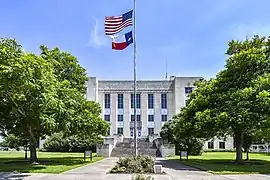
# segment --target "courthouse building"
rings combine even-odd
[[[136,111],[138,123],[137,125],[138,131],[138,137],[146,137],[151,134],[159,134],[163,125],[175,115],[179,113],[181,109],[186,105],[186,101],[188,98],[188,94],[191,93],[194,88],[194,82],[203,78],[199,77],[176,77],[172,76],[169,80],[145,80],[137,81],[136,106]],[[122,134],[126,137],[134,137],[134,106],[133,102],[134,96],[133,80],[99,80],[95,77],[89,77],[87,83],[87,92],[86,96],[87,100],[98,102],[101,106],[103,119],[110,123],[110,129],[107,135]],[[230,149],[224,142],[220,143],[218,139],[213,141],[206,142],[204,149],[210,148],[219,149],[218,145],[222,144],[222,148]],[[214,147],[215,143],[217,147]]]

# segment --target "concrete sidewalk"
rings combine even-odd
[[[118,159],[119,158],[114,158],[110,157],[112,158],[107,158],[97,162],[81,167],[67,171],[61,174],[68,175],[91,175],[91,177],[96,177],[94,176],[101,177],[102,177],[106,175],[113,167],[116,163]]]
[[[106,158],[106,159],[81,167],[65,172],[61,174],[44,174],[38,173],[34,174],[28,173],[0,173],[0,180],[131,180],[133,175],[129,174],[108,174],[109,170],[114,166],[118,158]],[[163,170],[167,173],[163,175],[150,175],[156,180],[254,180],[252,179],[261,180],[270,180],[270,175],[214,175],[210,173],[193,168],[182,164],[177,161],[161,159],[156,159],[156,164],[159,164],[163,166]]]
[[[156,164],[158,164],[162,165],[164,171],[171,179],[176,180],[254,180],[252,179],[261,180],[270,180],[270,176],[268,175],[261,175],[257,174],[251,175],[216,175],[209,173],[205,171],[202,171],[192,167],[190,167],[180,163],[179,161],[171,160],[167,160],[163,158],[157,158],[156,160]]]

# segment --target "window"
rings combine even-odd
[[[214,149],[214,141],[209,141],[208,144],[208,149]]]
[[[153,109],[154,107],[154,94],[148,94],[148,109]]]
[[[108,137],[110,134],[110,127],[107,133]]]
[[[141,105],[140,100],[140,94],[137,94],[136,97],[136,104],[137,104],[136,108],[140,109],[140,103]]]
[[[131,94],[131,108],[134,108],[134,94]]]
[[[123,122],[123,115],[118,115],[118,122]]]
[[[110,115],[104,115],[104,119],[105,121],[110,122]]]
[[[136,108],[140,109],[138,108],[140,108],[140,103],[141,105],[140,100],[140,94],[137,94],[136,97]],[[134,108],[134,94],[131,94],[131,108]]]
[[[118,128],[117,131],[118,134],[123,134],[123,128]]]
[[[154,120],[154,115],[148,115],[148,122],[153,122]]]
[[[162,115],[161,117],[161,121],[164,122],[168,121],[167,120],[167,115]]]
[[[132,128],[130,128],[130,136],[133,137],[134,133],[134,129]]]
[[[138,137],[142,136],[141,135],[141,129],[138,129]]]
[[[118,94],[118,109],[123,109],[123,94]]]
[[[188,94],[192,93],[193,89],[192,87],[185,87],[185,93]]]
[[[105,107],[105,109],[109,109],[110,107],[110,94],[105,94],[104,100],[105,102],[104,101]]]
[[[137,121],[141,121],[141,115],[137,115]]]
[[[167,109],[167,94],[161,94],[161,108],[163,109]]]
[[[220,141],[219,144],[219,149],[225,149],[225,142],[224,141]]]
[[[141,121],[141,116],[139,115],[137,115],[137,121]],[[135,115],[131,115],[131,121],[135,121],[134,116]]]
[[[148,135],[150,135],[154,134],[154,128],[148,128]]]

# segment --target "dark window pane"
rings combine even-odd
[[[161,94],[161,108],[163,109],[167,109],[167,94]]]
[[[214,142],[213,141],[209,141],[208,144],[208,149],[214,149]]]
[[[131,94],[131,108],[134,108],[134,94]]]
[[[123,121],[123,115],[118,115],[118,121],[121,122]]]
[[[104,115],[104,119],[105,121],[110,122],[110,115]]]
[[[118,94],[118,109],[123,109],[123,94]]]
[[[140,94],[137,94],[136,97],[136,105],[137,103],[136,108],[140,109],[141,102],[140,101]]]
[[[154,115],[148,115],[148,120],[149,122],[153,122],[154,120]]]
[[[154,107],[154,94],[148,94],[148,109],[153,109]]]
[[[137,94],[136,97],[136,108],[138,108],[139,110],[141,102],[140,99],[140,94]],[[134,108],[134,94],[131,94],[131,108]]]
[[[106,109],[109,109],[110,107],[110,94],[105,94],[104,99],[104,104]]]
[[[154,134],[154,128],[148,128],[148,135],[150,135]]]
[[[192,87],[185,87],[185,93],[188,94],[192,93],[193,89]]]
[[[167,115],[162,115],[161,120],[163,121],[161,122],[166,122],[167,120]]]
[[[225,143],[226,142],[223,141],[219,142],[219,149],[225,149]]]
[[[117,130],[118,134],[123,134],[123,128],[118,128]]]

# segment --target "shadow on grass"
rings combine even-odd
[[[235,164],[235,162],[231,160],[225,159],[215,159],[211,160],[207,159],[191,159],[188,161],[182,161],[183,164],[197,168],[202,170],[211,172],[217,174],[247,174],[254,173],[265,174],[269,174],[270,172],[270,161],[264,160],[253,160],[247,161],[242,165]]]
[[[84,159],[80,157],[61,157],[43,158],[39,158],[38,160],[38,164],[34,165],[35,164],[31,164],[27,161],[25,161],[21,158],[4,157],[0,158],[0,172],[14,172],[12,171],[27,173],[48,168],[50,166],[57,168],[57,166],[74,166],[89,163],[89,159],[88,161],[84,161]]]

